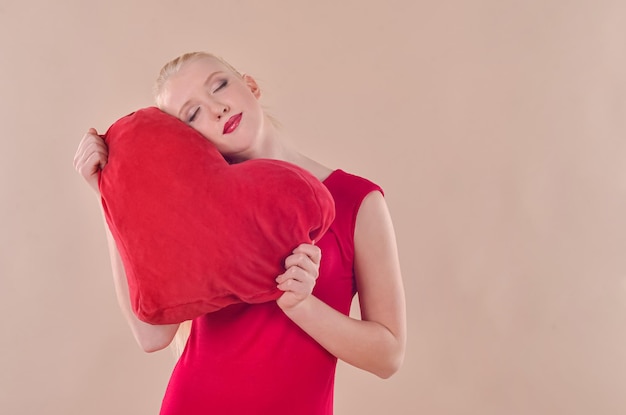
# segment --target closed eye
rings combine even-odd
[[[200,108],[199,106],[191,115],[188,120],[188,123],[190,123],[194,121],[197,118]]]
[[[228,80],[223,80],[215,90],[213,91],[214,93],[217,92],[228,85]]]

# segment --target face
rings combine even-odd
[[[252,77],[238,75],[217,59],[210,57],[201,57],[185,63],[180,70],[166,81],[162,93],[162,110],[178,118],[195,129],[214,144],[223,155],[230,158],[242,160],[253,157],[256,147],[261,146],[264,124],[264,114],[258,100],[260,93],[258,86]]]

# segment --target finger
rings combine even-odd
[[[316,270],[313,272],[308,271],[298,266],[294,266],[287,269],[284,273],[280,275],[276,278],[276,282],[280,283],[284,282],[288,280],[292,280],[306,284],[311,286],[311,287],[315,285],[318,277]]]
[[[104,141],[99,135],[90,134],[85,137],[82,148],[84,152],[93,151],[98,151],[108,155],[108,147]]]
[[[103,139],[99,136],[94,128],[90,128],[88,132],[84,134],[81,140],[77,149],[75,158],[78,158],[79,155],[84,154],[87,150],[93,143],[97,143],[100,146],[106,148],[106,144],[105,144]]]
[[[318,246],[311,244],[307,244],[305,243],[300,245],[294,249],[293,253],[303,253],[310,257],[312,261],[319,264],[321,260],[322,255],[321,250]]]
[[[106,161],[100,153],[91,153],[87,158],[82,161],[77,167],[77,171],[84,177],[89,177],[93,175],[99,171],[101,165],[106,164]]]
[[[90,175],[99,170],[103,166],[105,165],[107,160],[105,155],[100,152],[92,151],[87,153],[80,156],[76,162],[75,165],[76,170],[83,175],[86,173]]]
[[[298,281],[304,280],[307,277],[305,276],[306,272],[302,268],[295,266],[288,268],[285,272],[281,274],[276,278],[276,282],[282,283],[290,279]]]
[[[318,264],[314,263],[309,256],[301,253],[291,255],[285,259],[285,268],[289,270],[290,269],[298,268],[302,270],[307,273],[311,274],[315,278],[317,278],[319,268]]]
[[[293,255],[307,257],[316,265],[314,266],[319,266],[321,259],[321,249],[315,245],[307,244],[301,244],[292,251]],[[294,259],[301,257],[291,258]]]
[[[277,285],[277,288],[281,290],[281,291],[290,292],[300,296],[305,296],[311,294],[315,285],[309,282],[309,283],[297,280],[298,279],[289,278],[282,282]]]
[[[294,292],[295,286],[295,285],[299,283],[297,280],[292,279],[288,279],[284,281],[283,281],[277,285],[277,288],[282,291],[289,292]]]
[[[78,171],[78,166],[84,165],[88,159],[92,158],[94,153],[98,155],[98,167],[102,168],[108,163],[108,148],[100,137],[92,135],[86,135],[78,149],[74,159],[74,166]]]

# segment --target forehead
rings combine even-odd
[[[182,64],[179,70],[170,77],[171,80],[198,77],[203,77],[205,78],[212,73],[219,71],[224,71],[228,69],[224,63],[215,57],[207,56],[200,56],[192,59]]]

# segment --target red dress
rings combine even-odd
[[[336,359],[287,317],[273,301],[257,305],[239,304],[196,318],[193,322],[190,336],[186,347],[173,372],[162,404],[161,415],[203,415],[207,414],[226,415],[331,415],[333,411],[333,396]],[[353,268],[354,250],[353,236],[357,212],[364,197],[372,191],[382,191],[376,184],[364,179],[336,169],[324,182],[336,201],[336,217],[329,230],[317,244],[323,250],[319,276],[312,294],[347,316],[356,290]]]

